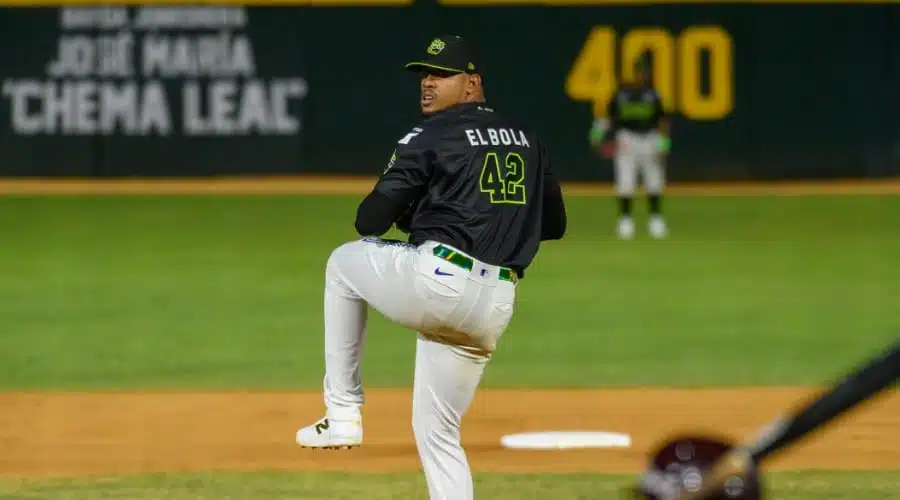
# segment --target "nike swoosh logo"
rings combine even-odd
[[[445,276],[451,276],[454,274],[450,273],[442,272],[438,266],[437,268],[435,268],[434,272],[436,275]]]

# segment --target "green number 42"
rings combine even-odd
[[[491,152],[486,155],[480,177],[480,191],[489,194],[491,203],[496,204],[526,204],[526,195],[524,182],[525,178],[525,167],[523,157],[517,153],[511,152],[507,154],[502,166],[497,152]]]

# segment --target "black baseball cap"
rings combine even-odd
[[[425,68],[457,73],[468,73],[473,74],[482,72],[482,63],[473,44],[459,36],[453,35],[444,35],[433,39],[423,52],[422,57],[406,64],[405,69],[413,71],[418,71]]]

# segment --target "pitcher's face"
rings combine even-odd
[[[420,106],[422,113],[427,115],[435,113],[467,101],[474,87],[473,75],[465,73],[459,73],[430,69],[424,69],[421,76],[420,97]]]

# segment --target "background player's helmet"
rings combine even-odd
[[[733,445],[713,438],[685,436],[671,440],[654,453],[649,468],[641,478],[640,484],[635,492],[635,498],[651,500],[666,500],[666,484],[680,484],[689,488],[700,480],[700,473],[709,468],[712,463],[731,449]],[[760,500],[761,492],[758,470],[754,469],[747,476],[730,478],[712,500]]]
[[[635,61],[633,67],[634,73],[636,80],[640,81],[642,75],[645,80],[649,81],[652,77],[652,61],[648,55],[643,55]]]

